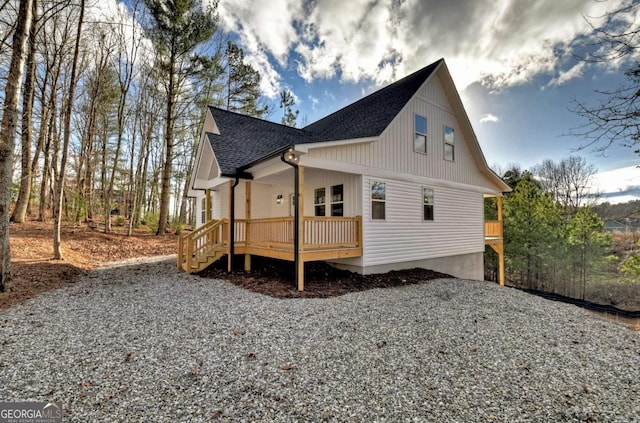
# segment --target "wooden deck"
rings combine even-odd
[[[311,261],[357,257],[362,256],[362,216],[353,217],[303,217],[303,241],[300,246],[299,258],[303,261]],[[245,270],[250,270],[250,256],[254,255],[291,261],[295,260],[294,247],[294,217],[283,217],[281,218],[251,219],[236,219],[234,227],[234,254],[246,255]],[[180,239],[178,246],[178,267],[190,273],[202,270],[225,254],[229,254],[230,227],[228,219],[212,221]]]

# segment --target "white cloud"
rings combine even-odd
[[[483,114],[480,118],[479,122],[482,123],[493,123],[501,121],[499,120],[501,119],[497,116],[489,113],[485,114]]]
[[[242,47],[266,75],[263,88],[268,94],[276,92],[280,80],[271,61],[282,67],[295,66],[298,73],[306,82],[337,77],[344,82],[370,81],[377,85],[397,79],[442,57],[446,60],[458,88],[462,90],[474,82],[481,82],[494,90],[526,83],[539,74],[556,75],[550,84],[559,85],[581,75],[585,65],[574,66],[567,69],[574,39],[588,36],[591,29],[584,17],[593,17],[595,23],[610,10],[616,8],[626,0],[593,1],[575,0],[539,0],[532,2],[525,0],[400,0],[317,0],[309,2],[294,0],[221,0],[219,10],[222,27],[239,34]]]
[[[558,76],[554,78],[549,82],[548,86],[558,86],[564,84],[570,80],[581,76],[584,70],[585,66],[585,62],[579,62],[574,66],[566,71],[561,71]]]
[[[596,191],[604,193],[613,193],[627,190],[631,188],[640,186],[640,168],[636,166],[628,166],[598,173],[594,177],[594,184]]]

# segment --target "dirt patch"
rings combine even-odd
[[[14,285],[12,291],[0,293],[0,310],[22,302],[36,295],[75,282],[78,276],[107,262],[138,257],[162,256],[176,253],[177,235],[154,236],[146,230],[138,230],[130,237],[125,236],[124,228],[114,227],[113,233],[105,234],[87,225],[63,225],[61,235],[64,260],[60,261],[51,260],[53,253],[53,223],[31,221],[21,224],[10,224],[10,236],[12,271]]]
[[[413,269],[389,272],[384,274],[364,275],[337,269],[322,262],[310,262],[305,264],[305,288],[303,292],[298,291],[294,284],[295,270],[292,262],[256,257],[252,257],[252,271],[248,273],[241,271],[227,273],[227,260],[224,258],[198,274],[203,277],[223,279],[243,288],[262,294],[277,298],[321,298],[332,297],[369,289],[394,287],[420,283],[433,279],[452,278],[452,276],[430,270],[417,268]],[[237,269],[242,269],[242,261],[238,260],[235,264]]]

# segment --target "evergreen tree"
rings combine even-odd
[[[525,172],[524,176],[517,184],[513,192],[504,198],[504,236],[507,271],[510,275],[510,279],[529,288],[544,289],[545,281],[553,280],[558,264],[555,259],[562,250],[563,238],[563,215],[562,210],[540,186],[529,173]]]
[[[229,40],[225,54],[227,61],[227,110],[238,112],[242,114],[258,117],[264,116],[268,111],[268,106],[260,104],[260,89],[259,91],[261,77],[258,71],[249,64],[245,63],[244,58],[244,51]]]
[[[577,284],[580,289],[582,299],[585,300],[585,295],[587,283],[589,276],[595,273],[604,266],[604,261],[608,251],[611,246],[611,238],[610,234],[604,232],[604,223],[602,219],[592,211],[590,207],[586,206],[578,209],[576,213],[567,226],[567,236],[569,244],[571,247],[570,251],[573,262],[574,275],[577,275]]]
[[[194,52],[198,46],[211,38],[217,28],[217,18],[215,14],[217,3],[213,3],[209,8],[203,9],[200,2],[193,0],[144,0],[153,18],[148,30],[155,48],[160,72],[164,84],[166,95],[165,126],[165,156],[162,174],[162,186],[160,204],[159,221],[157,234],[165,234],[168,222],[168,218],[174,144],[174,128],[176,117],[176,104],[188,77],[199,70],[199,62]]]
[[[293,127],[297,127],[297,118],[299,113],[299,109],[293,112],[292,108],[295,104],[295,100],[292,92],[287,90],[282,90],[280,93],[280,108],[283,109],[283,116],[281,122],[284,125]]]

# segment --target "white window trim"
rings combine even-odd
[[[435,190],[431,187],[429,187],[423,186],[421,191],[422,199],[422,208],[423,222],[434,222],[435,220]],[[430,205],[432,208],[433,214],[433,218],[431,219],[425,219],[424,208],[425,205]],[[430,204],[425,201],[425,190],[430,190],[432,193],[432,203]]]
[[[342,204],[342,209],[343,211],[342,216],[346,215],[345,214],[344,205],[345,192],[344,185],[345,184],[341,183],[340,184],[332,185],[329,187],[329,191],[331,195],[330,200],[330,215],[333,216],[333,207],[331,207],[335,204]],[[342,199],[343,200],[334,202],[333,199],[333,188],[338,186],[342,186]],[[325,216],[326,214],[326,208],[325,210]]]
[[[319,187],[314,189],[314,216],[319,217],[326,217],[327,213],[327,192],[326,187]],[[324,190],[324,202],[322,203],[316,203],[316,192],[319,190]],[[324,206],[324,215],[320,216],[316,215],[316,207],[318,206]]]
[[[414,128],[413,147],[413,151],[416,153],[427,155],[428,153],[428,120],[426,116],[421,115],[417,113],[414,113],[414,121],[413,119]],[[425,149],[424,151],[420,151],[416,150],[415,145],[415,141],[416,133],[425,137]],[[416,127],[416,118],[417,116],[421,117],[425,119],[426,131],[425,133],[419,132]]]
[[[375,181],[371,181],[371,183],[369,191],[371,203],[371,220],[374,221],[386,221],[386,183],[384,182]],[[373,202],[377,202],[385,204],[384,205],[384,218],[382,219],[373,217]],[[382,184],[384,187],[384,200],[376,199],[373,198],[373,192],[372,192],[374,183],[375,184]]]
[[[443,156],[444,160],[451,162],[455,162],[456,157],[455,148],[455,132],[456,134],[455,128],[452,127],[447,125],[443,125]],[[446,135],[446,130],[447,128],[451,129],[453,132],[454,141],[451,143],[447,142]],[[446,148],[447,144],[452,146],[453,158],[451,159],[447,159],[446,156]]]

